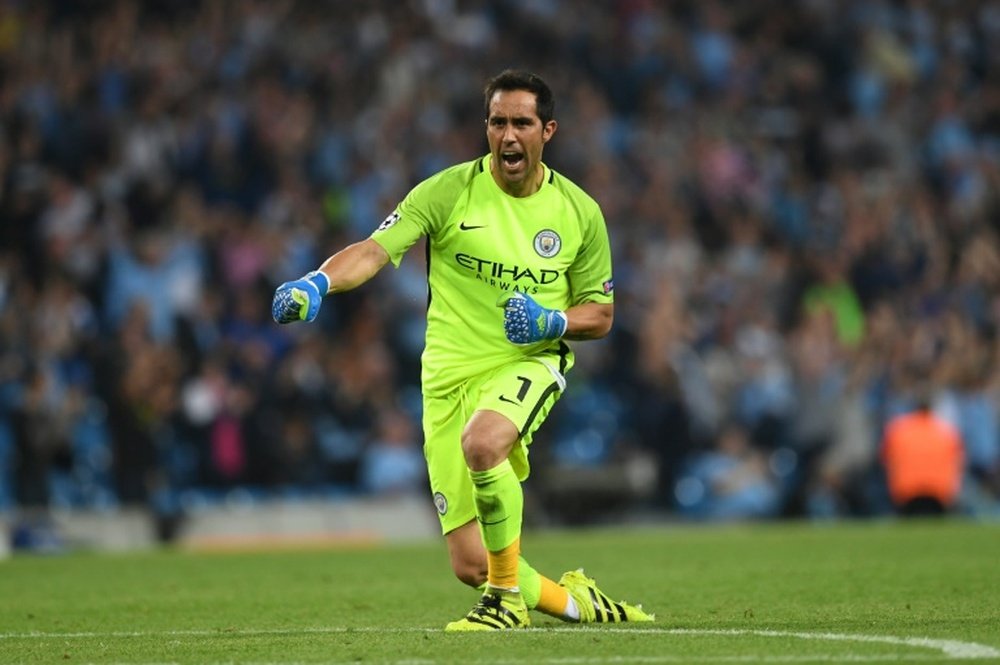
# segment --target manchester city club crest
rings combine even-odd
[[[539,232],[535,237],[533,242],[535,251],[541,256],[545,258],[550,258],[556,255],[561,249],[561,239],[558,234],[554,231],[546,229]]]
[[[447,511],[448,507],[448,503],[446,497],[440,492],[435,492],[433,496],[434,504],[437,510],[440,515],[445,515]]]

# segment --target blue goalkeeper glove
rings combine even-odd
[[[310,322],[315,319],[321,306],[322,300],[329,290],[329,278],[320,271],[312,271],[299,279],[283,283],[276,289],[272,303],[272,316],[275,322],[283,324],[301,320]]]
[[[507,339],[514,344],[525,345],[549,339],[557,339],[563,336],[567,330],[568,322],[566,315],[563,311],[545,308],[537,303],[529,296],[520,292],[504,293],[496,304],[505,308],[504,327]]]

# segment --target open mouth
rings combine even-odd
[[[501,159],[506,168],[511,170],[519,168],[524,163],[524,153],[513,151],[504,151],[500,153]]]

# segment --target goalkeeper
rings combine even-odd
[[[406,251],[422,236],[427,236],[429,301],[422,371],[424,449],[431,489],[456,577],[484,593],[466,616],[447,625],[449,631],[513,629],[529,625],[529,608],[573,622],[652,621],[640,608],[612,600],[579,570],[566,572],[557,583],[539,574],[520,556],[523,498],[521,483],[529,473],[528,448],[533,435],[565,388],[565,376],[575,360],[567,340],[597,339],[609,333],[613,317],[613,286],[610,248],[603,216],[596,202],[580,188],[542,163],[543,148],[557,130],[552,92],[543,80],[527,72],[507,70],[488,82],[484,94],[489,155],[445,169],[417,185],[367,239],[345,247],[304,277],[278,286],[271,311],[276,322],[313,321],[325,296],[352,289],[370,280],[389,260],[397,267]]]

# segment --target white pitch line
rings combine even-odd
[[[818,633],[762,630],[742,630],[738,629],[722,630],[696,630],[674,629],[673,634],[712,635],[751,635],[769,637],[790,637],[817,640],[866,642],[898,645],[939,650],[947,657],[958,659],[1000,658],[1000,650],[986,645],[955,640],[909,637],[827,633]]]
[[[738,629],[669,629],[665,628],[579,627],[540,628],[514,632],[516,634],[537,635],[546,633],[573,634],[596,632],[603,633],[626,633],[631,635],[726,636],[790,637],[806,640],[877,643],[935,650],[948,658],[957,660],[1000,659],[1000,649],[978,643],[955,640],[881,635]],[[376,633],[390,634],[411,633],[440,633],[443,629],[435,628],[313,627],[288,629],[228,629],[206,630],[202,629],[161,631],[53,632],[32,631],[16,633],[0,633],[0,640],[49,638],[56,639],[153,637],[196,637],[238,635],[254,636],[269,635]],[[617,662],[612,659],[603,658],[599,660],[570,659],[551,659],[544,662],[570,664],[596,662],[604,663]],[[710,658],[706,662],[722,661],[742,662],[740,657]],[[824,660],[824,656],[792,657],[787,662],[802,660]],[[668,657],[655,659],[642,662],[676,662]],[[784,662],[781,657],[769,656],[766,662]],[[745,662],[765,662],[754,656]],[[875,658],[858,656],[869,661]]]

